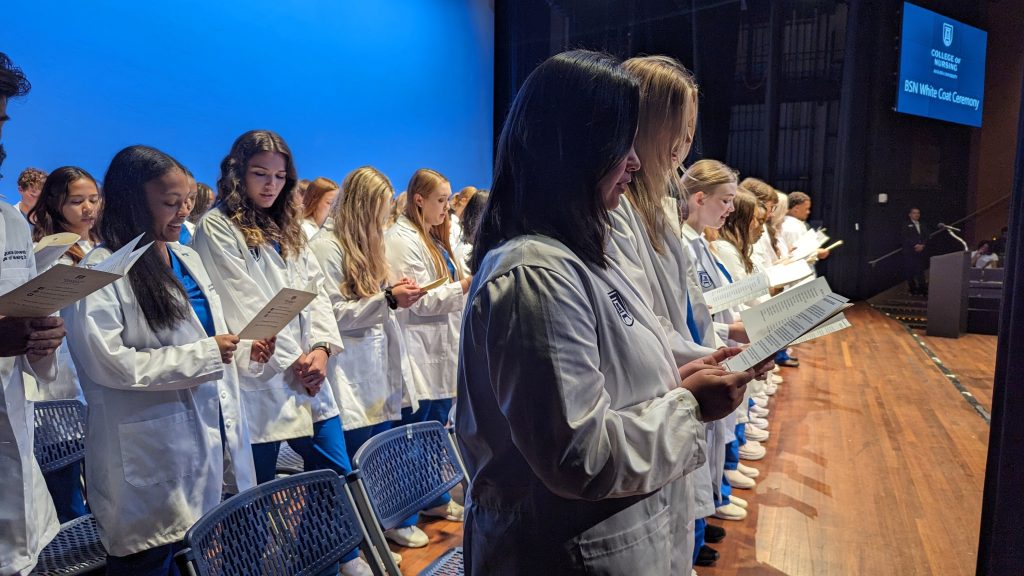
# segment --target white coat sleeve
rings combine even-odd
[[[228,330],[235,334],[241,331],[252,316],[256,315],[265,302],[254,305],[250,296],[256,288],[248,271],[243,253],[247,248],[241,245],[230,221],[215,214],[207,214],[199,223],[191,247],[199,254],[216,290],[220,295]],[[248,374],[252,340],[241,340],[234,355],[239,374]],[[279,352],[274,354],[266,364],[268,368],[279,373],[287,370],[296,358],[286,358]],[[249,303],[251,310],[244,309],[244,303]]]
[[[185,389],[222,377],[224,369],[219,349],[213,336],[189,344],[148,349],[139,349],[127,346],[122,341],[123,323],[122,304],[117,295],[115,285],[111,284],[79,301],[63,311],[68,328],[69,345],[77,370],[87,375],[90,380],[111,388],[129,390],[154,390],[159,391]]]
[[[371,297],[351,300],[344,298],[339,287],[346,277],[342,269],[343,255],[340,247],[336,241],[321,234],[311,242],[310,249],[317,258],[325,278],[323,289],[328,295],[339,330],[344,331],[362,329],[382,324],[385,320],[388,307],[383,291]]]
[[[389,282],[395,283],[405,276],[422,285],[428,284],[437,278],[432,262],[426,261],[422,258],[418,239],[410,239],[399,234],[388,234],[386,242],[386,254],[389,270]],[[461,282],[451,282],[428,292],[408,309],[417,316],[438,316],[461,311],[465,302]]]
[[[317,296],[300,314],[304,350],[308,352],[314,344],[325,343],[331,347],[331,354],[337,354],[344,348],[340,337],[337,324],[333,319],[331,301],[325,289],[325,279],[321,268],[313,254],[309,251],[308,247],[303,247],[297,258],[303,269],[307,285],[311,283],[317,287]]]
[[[698,406],[690,392],[665,382],[668,393],[622,409],[613,409],[600,367],[603,360],[595,336],[599,328],[588,298],[578,289],[579,283],[547,269],[518,267],[483,286],[475,303],[470,338],[485,333],[486,343],[474,342],[472,347],[486,350],[490,385],[497,403],[511,427],[511,440],[548,489],[565,498],[593,500],[650,493],[702,465],[705,425],[700,421]]]

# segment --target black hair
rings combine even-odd
[[[9,57],[0,51],[0,96],[8,99],[27,95],[31,88],[31,84],[21,69],[13,64]]]
[[[99,222],[99,234],[110,251],[116,251],[141,234],[145,234],[140,245],[153,241],[153,219],[148,207],[145,184],[176,170],[185,171],[184,167],[172,157],[149,146],[136,145],[127,147],[116,154],[106,172],[103,182],[105,204],[103,215]],[[172,328],[188,318],[191,306],[184,288],[171,269],[165,263],[155,249],[150,249],[143,254],[128,273],[128,278],[136,298],[150,328],[156,330]]]
[[[508,239],[525,234],[542,234],[562,242],[583,261],[602,267],[607,265],[605,246],[610,219],[597,190],[598,181],[628,155],[638,126],[639,88],[635,79],[619,66],[619,61],[611,56],[591,51],[575,50],[553,56],[536,68],[527,78],[512,104],[499,138],[490,196],[476,233],[470,268],[476,271],[488,251]]]
[[[472,243],[481,218],[489,197],[489,192],[486,190],[479,190],[470,197],[463,209],[461,221],[462,233],[462,240]]]
[[[50,173],[44,182],[36,204],[27,215],[30,221],[34,223],[32,233],[34,241],[40,241],[44,236],[67,231],[68,223],[63,214],[62,210],[67,201],[70,185],[81,179],[86,179],[94,185],[99,193],[99,187],[92,175],[82,168],[71,166],[63,166]],[[67,251],[76,265],[84,255],[82,248],[75,244]],[[96,234],[93,229],[91,241],[96,241]]]

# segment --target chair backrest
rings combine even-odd
[[[437,422],[424,422],[398,427],[373,437],[358,450],[353,459],[354,473],[362,482],[376,518],[383,530],[391,529],[464,480],[464,471],[448,432]]]
[[[344,480],[331,470],[319,470],[276,479],[249,489],[223,502],[207,513],[186,532],[184,539],[185,549],[180,555],[198,576],[247,576],[252,574],[290,576],[303,576],[319,574],[365,541],[365,529],[356,513]]]
[[[58,470],[83,459],[85,452],[85,407],[77,400],[59,400],[34,403],[34,453],[41,470],[45,474]]]

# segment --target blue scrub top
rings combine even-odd
[[[215,327],[209,302],[200,287],[182,264],[173,251],[168,250],[173,271],[185,289],[192,307],[208,336],[215,336]]]

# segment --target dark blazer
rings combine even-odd
[[[901,244],[904,254],[911,255],[924,254],[914,252],[914,246],[918,244],[927,244],[930,231],[924,223],[919,221],[920,229],[919,233],[912,222],[909,218],[905,220],[901,229]]]

